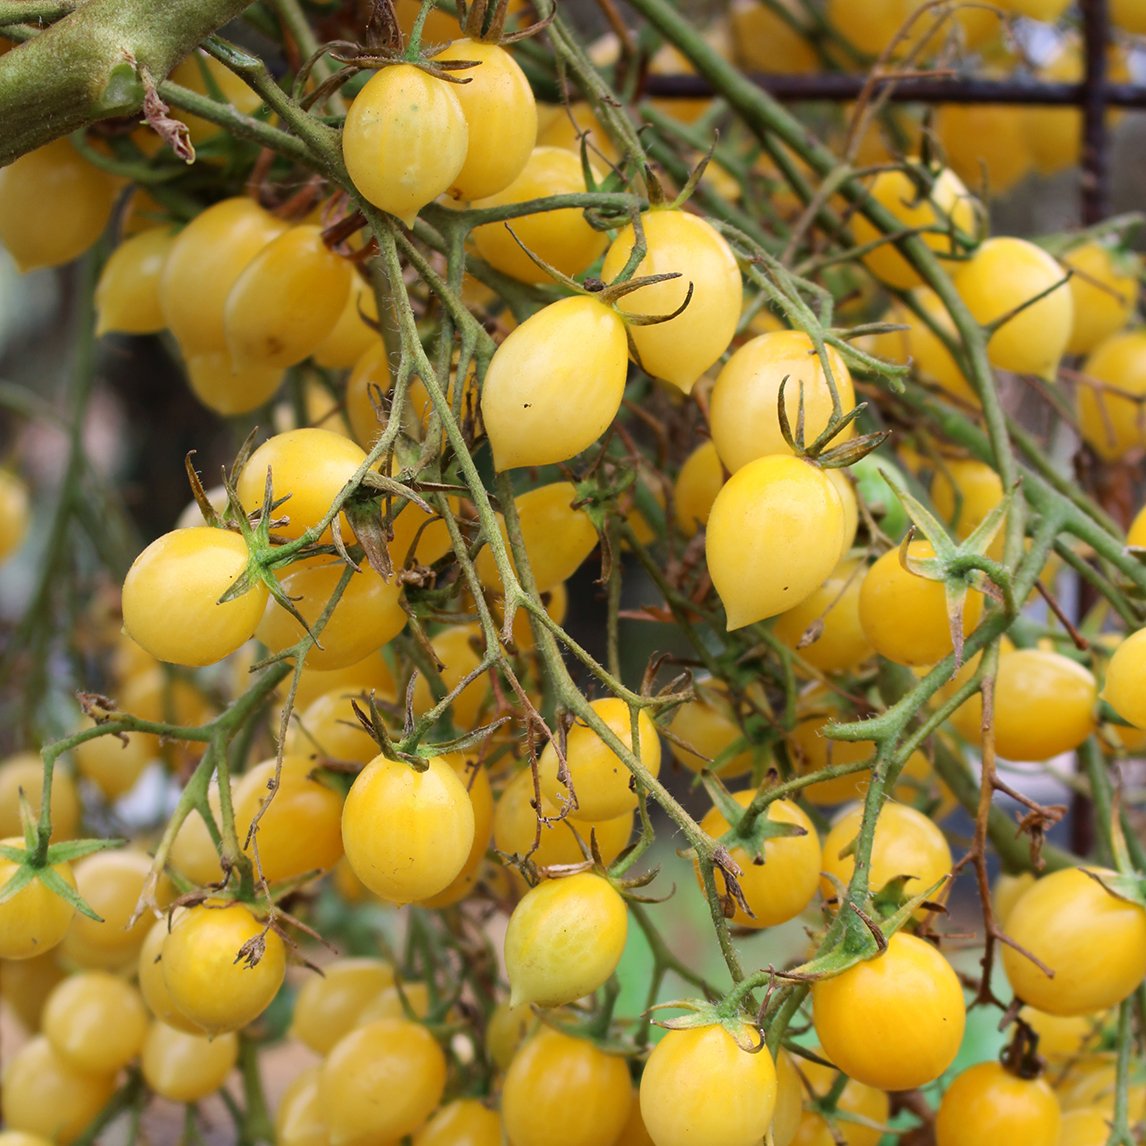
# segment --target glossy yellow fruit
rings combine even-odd
[[[950,268],[950,256],[961,254],[966,244],[975,241],[981,226],[981,207],[956,174],[947,168],[927,173],[917,161],[911,161],[908,168],[879,172],[868,187],[870,199],[893,215],[903,230],[919,234],[923,241]],[[922,284],[921,276],[892,242],[885,242],[864,254],[863,262],[878,279],[899,290],[909,289]],[[857,245],[864,246],[879,239],[883,233],[863,215],[861,206],[851,224]]]
[[[1146,629],[1141,629],[1125,638],[1115,650],[1108,665],[1101,696],[1122,718],[1138,728],[1146,728],[1146,692],[1143,688],[1143,666],[1146,659]]]
[[[478,625],[457,625],[441,631],[431,638],[431,646],[443,667],[439,670],[443,686],[447,693],[452,691],[480,665],[481,659],[478,651],[483,645],[480,629]],[[465,686],[451,702],[450,711],[455,727],[466,730],[472,730],[479,721],[479,714],[489,697],[489,676],[480,674]],[[414,715],[422,715],[436,705],[437,700],[425,676],[419,672],[413,694]]]
[[[722,488],[713,505],[707,528],[706,552],[709,574],[725,608],[729,632],[775,615],[797,606],[819,587],[839,561],[844,514],[838,493],[822,469],[814,464],[787,454],[760,457],[739,469]]]
[[[1002,953],[1004,969],[1017,996],[1038,1009],[1053,1015],[1089,1014],[1113,1006],[1134,991],[1146,975],[1146,909],[1133,902],[1117,898],[1082,868],[1066,868],[1044,876],[1022,895],[1007,918],[1007,932],[1014,941],[1055,973],[1053,978],[1023,954],[1007,946]],[[1093,869],[1099,877],[1110,875],[1101,869]]]
[[[239,369],[254,365],[281,369],[295,364],[310,355],[331,332],[342,313],[350,291],[352,272],[349,262],[325,246],[320,226],[303,224],[291,228],[265,246],[248,264],[227,294],[224,312],[224,328],[228,348]]]
[[[583,872],[563,878],[546,880],[533,887],[512,910],[505,936],[504,953],[511,990],[510,1007],[531,1003],[549,1007],[565,1005],[597,990],[614,973],[624,948],[627,931],[627,909],[623,898],[608,880],[593,872]]]
[[[623,314],[668,317],[685,303],[691,285],[692,296],[682,313],[657,324],[629,327],[638,363],[653,377],[666,380],[688,394],[699,377],[723,355],[735,332],[742,305],[741,275],[731,247],[715,228],[699,216],[686,211],[665,209],[646,212],[641,219],[647,251],[634,271],[634,277],[676,273],[677,278],[639,288],[620,299],[617,306]],[[636,245],[636,233],[631,225],[621,230],[606,254],[602,270],[604,280],[611,283],[624,268]]]
[[[290,1033],[319,1055],[326,1055],[342,1037],[357,1025],[362,1009],[395,981],[394,967],[384,960],[366,957],[338,958],[323,968],[321,974],[312,974],[303,983],[296,998]]]
[[[42,1017],[42,1031],[58,1054],[76,1069],[96,1075],[115,1071],[125,1066],[139,1053],[148,1024],[148,1013],[139,991],[124,979],[104,971],[88,971],[71,975],[56,987],[46,1001]]]
[[[842,1114],[853,1115],[864,1121],[853,1121],[843,1118],[832,1118],[831,1127],[825,1116],[810,1108],[802,1110],[797,1130],[789,1146],[861,1146],[877,1146],[883,1136],[879,1127],[887,1124],[890,1111],[889,1097],[885,1092],[848,1078],[835,1101],[834,1109]],[[835,1087],[839,1074],[833,1069],[802,1058],[794,1068],[807,1081],[812,1097],[818,1101],[824,1100]],[[804,1085],[797,1079],[800,1098],[805,1094]]]
[[[470,81],[452,86],[452,91],[460,104],[468,129],[468,144],[465,160],[450,189],[455,198],[466,200],[480,199],[503,191],[523,170],[533,148],[537,130],[536,103],[527,77],[507,50],[496,44],[461,38],[433,57],[435,62],[475,61],[477,66],[450,73],[453,77]]]
[[[481,392],[481,411],[497,470],[544,465],[568,460],[591,446],[610,425],[622,401],[628,364],[625,325],[616,311],[590,296],[575,296],[550,304],[519,325],[496,350],[487,372]]]
[[[1033,169],[1034,160],[1028,134],[1029,115],[1027,109],[987,104],[945,104],[937,109],[933,120],[935,133],[941,141],[948,164],[970,188],[981,190],[992,199],[1006,195]],[[1003,78],[997,72],[989,78]]]
[[[828,0],[825,15],[831,27],[863,55],[872,57],[881,56],[904,27],[916,8],[916,0],[872,0],[860,8],[848,0]],[[906,41],[901,41],[894,57],[902,54],[906,47]]]
[[[135,559],[125,579],[123,589],[124,628],[133,639],[158,659],[172,663],[195,666],[211,665],[236,650],[252,636],[266,606],[269,590],[258,580],[237,596],[220,604],[221,599],[247,571],[251,555],[241,534],[206,526],[174,531],[156,540]]]
[[[381,648],[401,632],[408,619],[401,605],[402,586],[395,578],[387,582],[373,567],[364,562],[354,573],[317,637],[317,643],[305,653],[305,663],[323,671],[348,667]],[[313,630],[348,568],[339,560],[301,567],[282,579],[282,589],[293,601],[294,607]],[[257,627],[258,638],[273,652],[279,652],[294,645],[305,636],[305,629],[278,602],[270,602]]]
[[[163,978],[162,949],[169,931],[169,920],[165,917],[155,921],[147,932],[139,952],[137,971],[139,990],[151,1016],[169,1026],[187,1033],[201,1035],[202,1031],[177,1009]],[[221,878],[216,860],[216,872],[212,878]]]
[[[188,384],[198,400],[206,407],[223,416],[228,417],[256,410],[270,401],[281,386],[284,377],[283,370],[277,367],[268,367],[256,362],[239,367],[228,350],[189,355],[185,361]]]
[[[608,241],[607,234],[591,228],[580,209],[569,207],[515,216],[507,220],[482,224],[471,233],[478,254],[494,268],[521,282],[542,283],[549,281],[549,276],[522,250],[522,246],[565,275],[574,276],[586,270],[603,252]],[[565,194],[584,194],[587,189],[579,154],[560,147],[535,147],[523,170],[513,182],[501,192],[471,204],[474,209],[502,207]],[[595,169],[594,176],[598,183],[604,179]]]
[[[979,323],[990,325],[1029,302],[991,335],[987,349],[991,363],[1000,368],[1052,380],[1071,337],[1074,317],[1073,298],[1065,280],[1065,271],[1050,254],[1026,240],[1004,237],[986,240],[956,274],[955,283],[958,293]]]
[[[0,562],[4,561],[17,552],[24,542],[30,522],[30,500],[28,488],[21,478],[7,469],[0,469]]]
[[[456,877],[467,862],[474,836],[474,809],[468,791],[448,761],[440,757],[429,758],[425,770],[418,772],[411,765],[378,756],[356,777],[343,807],[342,834],[346,855],[355,874],[376,895],[402,905],[441,893]]]
[[[451,84],[409,64],[401,63],[381,68],[360,91],[347,114],[342,133],[343,155],[350,177],[359,193],[375,206],[397,217],[411,227],[420,209],[451,187],[464,166],[468,145],[468,130],[464,113]]]
[[[903,888],[903,897],[908,898],[924,893],[951,874],[953,859],[945,836],[933,820],[907,805],[889,801],[880,810],[876,823],[868,872],[869,890],[878,894],[890,881],[907,876]],[[846,811],[836,819],[823,841],[820,888],[826,900],[837,900],[840,894],[837,884],[848,885],[855,870],[853,847],[860,830],[864,809],[858,805]],[[943,903],[947,897],[949,884],[931,892],[930,902]]]
[[[653,1049],[641,1077],[639,1094],[642,1118],[656,1146],[691,1146],[702,1142],[727,1146],[757,1146],[771,1124],[776,1104],[777,1082],[772,1056],[766,1048],[756,1054],[745,1048],[759,1045],[759,1032],[745,1022],[734,1034],[720,1024],[668,1031]],[[718,1093],[721,1101],[712,1100]]]
[[[597,545],[598,535],[585,509],[572,505],[578,498],[572,482],[555,482],[531,489],[515,498],[524,547],[538,592],[552,590],[576,571]],[[479,553],[475,563],[479,577],[485,587],[500,594],[504,591],[492,553],[487,546]],[[508,538],[503,521],[498,519],[508,554]]]
[[[248,907],[238,902],[207,901],[176,917],[161,950],[162,974],[171,1002],[185,1018],[211,1036],[241,1029],[265,1011],[283,983],[286,962],[285,947],[280,936],[257,919]]]
[[[808,906],[816,892],[820,862],[819,838],[809,817],[798,805],[788,800],[779,799],[770,803],[761,818],[767,821],[792,825],[803,830],[804,834],[772,837],[765,842],[762,853],[755,853],[745,841],[734,838],[724,841],[731,856],[741,869],[740,886],[752,914],[736,902],[731,920],[736,926],[757,929],[774,926],[794,918]],[[713,807],[700,822],[701,829],[714,840],[719,840],[732,830],[732,826],[719,808]],[[756,794],[754,790],[734,792],[733,797],[740,806],[746,809]],[[719,876],[716,888],[723,890]]]
[[[586,1039],[576,1038],[545,1027],[519,1048],[507,1071],[502,1094],[502,1115],[506,1138],[515,1146],[593,1146],[614,1142],[627,1122],[633,1098],[631,1079],[624,1057],[608,1054]]]
[[[61,138],[16,158],[0,170],[0,240],[22,272],[65,264],[80,256],[94,244],[108,225],[120,183],[112,176],[88,163],[65,138]]]
[[[784,383],[784,409],[793,435],[796,431],[802,386],[805,422],[805,442],[810,444],[827,426],[833,410],[832,390],[810,337],[800,331],[777,331],[758,336],[739,348],[722,368],[711,395],[709,416],[713,442],[723,463],[733,474],[751,461],[769,454],[786,454],[791,452],[782,435],[778,411],[780,386]],[[835,350],[828,347],[827,359],[842,415],[855,406],[854,386],[849,370]],[[834,439],[839,443],[855,435],[851,426]]]
[[[686,537],[692,537],[706,524],[714,501],[725,480],[725,470],[713,441],[706,440],[693,450],[683,464],[674,483],[673,494],[673,507],[676,523]]]
[[[282,1095],[275,1113],[275,1141],[278,1146],[329,1146],[329,1127],[325,1112],[322,1107],[319,1090],[320,1066],[316,1064],[304,1069],[289,1083]]]
[[[377,306],[372,286],[355,277],[341,313],[334,326],[314,350],[312,356],[317,364],[327,368],[338,369],[351,367],[369,349],[379,341],[379,332],[368,323],[378,321]]]
[[[493,815],[494,846],[509,856],[527,857],[540,868],[555,865],[581,863],[585,858],[582,843],[588,851],[591,837],[595,836],[599,853],[605,865],[611,863],[629,843],[633,833],[634,812],[628,809],[612,819],[590,823],[573,817],[559,818],[560,807],[542,794],[540,815],[552,822],[539,824],[539,812],[530,804],[535,799],[532,773],[527,768],[515,773],[498,796]]]
[[[694,772],[713,770],[726,779],[743,774],[768,761],[769,755],[767,748],[752,744],[742,724],[755,711],[768,712],[767,700],[758,689],[750,688],[739,711],[734,706],[726,684],[718,679],[706,679],[695,683],[696,698],[686,702],[674,710],[670,730],[683,744],[670,739],[669,747],[674,759]]]
[[[159,280],[158,301],[166,326],[171,330],[185,356],[224,352],[227,348],[224,324],[225,304],[231,289],[249,263],[259,251],[286,229],[286,224],[268,213],[251,199],[239,197],[222,200],[201,212],[178,234],[168,254]]]
[[[20,791],[26,797],[33,816],[38,817],[42,808],[44,767],[39,752],[17,752],[0,761],[0,837],[22,837],[22,823],[19,804]],[[73,838],[79,833],[81,810],[80,798],[74,781],[67,770],[57,765],[53,772],[50,796],[50,809],[52,824],[52,839],[56,841]]]
[[[812,42],[806,14],[798,0],[781,0],[782,7],[789,18],[753,0],[734,0],[730,12],[733,48],[738,64],[745,69],[776,74],[801,74],[817,71],[821,58]]]
[[[75,908],[53,892],[40,879],[33,879],[30,883],[0,904],[0,959],[23,960],[38,956],[57,946],[64,938],[75,914]],[[17,864],[0,856],[0,888],[4,887],[17,873]],[[74,887],[75,881],[68,863],[54,864],[52,870],[68,884]],[[0,841],[4,846],[24,848],[23,837],[7,837]]]
[[[1061,258],[1064,267],[1074,272],[1069,283],[1074,305],[1074,326],[1066,351],[1071,354],[1087,354],[1107,338],[1111,337],[1130,323],[1137,303],[1142,266],[1140,258],[1131,252],[1119,252],[1097,241],[1090,241],[1072,249]]]
[[[420,1128],[438,1106],[446,1084],[447,1064],[444,1052],[425,1026],[405,1019],[381,1019],[357,1028],[342,1038],[329,1053],[319,1072],[319,1096],[330,1126],[330,1146],[370,1146],[375,1143],[397,1142]]]
[[[124,240],[110,256],[102,269],[95,293],[96,333],[119,332],[135,334],[154,333],[164,329],[166,323],[158,302],[158,285],[167,256],[175,240],[174,232],[167,228],[151,228]]]
[[[1111,1124],[1104,1111],[1095,1107],[1081,1107],[1076,1109],[1063,1111],[1060,1119],[1058,1146],[1106,1146],[1109,1140],[1111,1129]]]
[[[44,1036],[36,1036],[5,1060],[0,1116],[5,1127],[43,1136],[58,1146],[66,1146],[78,1138],[111,1098],[115,1090],[115,1072],[110,1070],[93,1074],[78,1070],[56,1052]]]
[[[554,742],[547,743],[539,761],[541,793],[560,808],[573,794],[576,798],[575,813],[578,819],[592,823],[611,820],[636,808],[638,800],[632,784],[633,775],[621,759],[588,725],[578,721],[568,730],[565,753],[570,789],[558,777],[558,756]],[[616,738],[631,749],[633,744],[633,730],[629,707],[622,699],[610,697],[593,701],[591,706],[598,718],[604,722]],[[659,773],[661,762],[660,744],[653,721],[645,709],[640,709],[637,721],[640,763],[655,778]]]
[[[940,517],[958,539],[966,539],[1004,498],[1004,492],[1001,480],[995,470],[989,465],[974,459],[944,459],[937,469],[931,485],[932,500]],[[1001,558],[1001,531],[990,554]]]
[[[825,1055],[846,1074],[867,1085],[886,1090],[905,1090],[932,1082],[953,1062],[961,1044],[965,1022],[963,994],[957,975],[943,955],[926,941],[901,931],[890,937],[886,951],[812,987],[813,1021]]]
[[[1133,329],[1112,336],[1099,344],[1084,362],[1077,385],[1077,410],[1082,437],[1104,461],[1114,461],[1146,447],[1146,428],[1141,415],[1141,399],[1146,393],[1146,329]]]
[[[1053,23],[1059,20],[1069,7],[1070,0],[1000,0],[999,7],[1012,13],[1048,23]]]
[[[500,1118],[497,1112],[478,1099],[469,1098],[456,1100],[441,1107],[413,1138],[413,1146],[502,1146],[503,1138]]]
[[[930,580],[911,572],[902,564],[899,549],[884,553],[867,572],[860,590],[859,606],[861,626],[876,652],[890,660],[907,665],[931,665],[953,652],[953,644],[943,581]],[[982,596],[973,590],[965,599],[962,622],[964,635],[969,634],[977,624],[982,612]],[[908,547],[908,558],[925,559],[934,556],[929,541],[911,541]]]
[[[173,1102],[185,1103],[196,1102],[215,1092],[223,1085],[238,1059],[239,1038],[232,1030],[210,1036],[201,1033],[193,1033],[156,1021],[149,1028],[142,1047],[141,1070],[148,1087],[156,1094]]]
[[[463,753],[450,753],[446,758],[469,792],[474,814],[474,835],[470,850],[460,871],[446,888],[435,895],[420,901],[423,907],[438,908],[450,906],[466,898],[473,890],[481,875],[492,836],[494,808],[494,800],[488,772],[474,756]]]
[[[1137,0],[1110,0],[1110,15],[1114,24],[1125,31],[1137,35],[1146,35],[1146,10],[1143,10]]]
[[[773,633],[786,645],[813,667],[829,673],[843,672],[854,668],[871,656],[874,650],[860,623],[859,598],[865,572],[857,560],[842,561],[823,584],[800,604],[778,616],[773,625]]]

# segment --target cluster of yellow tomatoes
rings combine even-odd
[[[134,123],[47,144],[0,171],[0,239],[22,270],[69,263],[106,235],[93,300],[98,335],[161,335],[203,405],[252,434],[225,475],[123,565],[120,633],[102,633],[80,707],[29,700],[31,736],[0,762],[0,999],[28,1036],[4,1061],[0,1146],[89,1143],[114,1122],[135,1133],[150,1095],[234,1118],[237,1138],[293,1146],[875,1146],[925,1125],[939,1144],[1124,1145],[1146,1117],[1141,1061],[1146,915],[1130,763],[1146,744],[1146,614],[1141,605],[1146,513],[1134,469],[1146,451],[1146,338],[1137,309],[1142,266],[1118,227],[1036,241],[990,233],[987,191],[1074,163],[1077,112],[1029,112],[1019,157],[951,106],[930,125],[889,111],[880,130],[846,132],[840,179],[815,171],[815,151],[762,144],[734,71],[913,66],[963,56],[1000,70],[1030,27],[975,6],[736,1],[723,27],[646,50],[680,16],[661,0],[639,0],[650,25],[587,47],[561,19],[521,40],[404,0],[395,9],[410,51],[346,50],[352,4],[286,4],[337,52],[272,109],[214,55],[194,52],[170,79],[244,118],[264,153],[242,151],[208,118],[188,117],[199,160],[189,177]],[[1092,855],[1036,850],[1049,812],[1023,791],[1032,849],[977,805],[997,759],[1036,765],[1079,751],[1101,830]],[[642,124],[606,85],[636,59],[653,74],[701,70],[727,98],[641,103]],[[951,877],[975,869],[985,890],[988,838],[1005,866],[973,946],[988,956],[976,982]],[[664,620],[685,674],[625,665],[619,632]],[[966,1053],[968,996],[1002,1006],[1014,996],[1002,1061]],[[562,628],[590,567],[606,587],[601,658]],[[1102,484],[1060,468],[1064,427],[1091,467],[1130,488],[1129,528],[1100,520]],[[25,482],[0,469],[0,562],[18,550],[33,521]],[[749,937],[795,921],[807,926],[800,962],[748,967]],[[1052,410],[1055,434],[1004,465],[1034,433],[1011,419],[1019,378]],[[620,1015],[617,1000],[637,938],[651,950],[646,1012]],[[1098,599],[1067,622],[1054,594],[1066,565]],[[1061,29],[1045,77],[1070,81],[1082,65],[1073,31]],[[1008,0],[1011,18],[1062,21],[1066,0]],[[533,92],[571,75],[589,102],[540,105]],[[669,841],[694,869],[679,888],[655,877]],[[1114,2],[1120,36],[1146,34],[1138,4]],[[949,818],[960,803],[977,819],[971,854]],[[313,150],[308,167],[273,149],[284,132]],[[622,610],[622,580],[639,577],[646,607]],[[1054,602],[1047,620],[1015,597],[1015,584]],[[534,13],[510,3],[510,28],[526,29]],[[702,959],[694,919],[715,932]],[[164,174],[136,186],[140,162]]]

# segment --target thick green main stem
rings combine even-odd
[[[0,167],[31,150],[102,119],[139,112],[145,97],[144,70],[157,82],[166,77],[174,66],[201,41],[245,10],[250,0],[166,0],[160,5],[151,0],[89,0],[38,35],[0,58]]]

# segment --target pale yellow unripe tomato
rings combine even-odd
[[[517,216],[505,221],[491,222],[475,228],[471,236],[478,254],[494,268],[521,282],[546,283],[550,276],[523,251],[522,245],[544,262],[565,275],[574,276],[588,269],[604,250],[608,241],[606,234],[591,227],[580,208],[567,207]],[[534,148],[523,170],[511,184],[498,193],[470,204],[475,209],[501,207],[559,195],[584,194],[587,190],[579,153],[554,146],[539,146]],[[599,184],[603,179],[603,174],[593,169],[594,179]]]
[[[1115,334],[1095,347],[1082,366],[1076,397],[1079,425],[1083,439],[1104,461],[1114,461],[1146,448],[1146,424],[1143,420],[1140,398],[1146,394],[1146,328],[1138,328]]]
[[[706,524],[714,501],[725,480],[725,471],[714,442],[710,439],[703,442],[693,450],[683,464],[674,483],[673,498],[673,508],[677,525],[687,537],[693,536]]]
[[[141,1055],[141,1070],[148,1087],[156,1094],[173,1102],[186,1103],[195,1102],[217,1091],[223,1084],[238,1060],[239,1041],[236,1032],[230,1031],[210,1036],[201,1032],[193,1034],[158,1021],[152,1023],[145,1038]]]
[[[869,657],[874,651],[860,623],[859,596],[865,572],[856,560],[845,560],[840,563],[823,584],[799,605],[779,615],[773,625],[773,632],[782,642],[815,668],[832,673],[843,672],[856,667]]]
[[[955,287],[976,320],[985,326],[1012,314],[990,337],[987,350],[992,364],[1004,369],[1052,380],[1070,339],[1074,318],[1073,298],[1066,282],[1064,269],[1050,254],[1026,240],[1005,237],[986,240],[956,274]]]
[[[539,466],[568,460],[592,445],[611,424],[621,404],[628,367],[628,350],[624,323],[615,310],[591,296],[573,296],[544,307],[511,332],[492,357],[482,388],[481,412],[497,468],[502,471],[523,466]]]
[[[629,768],[595,731],[578,720],[569,730],[566,741],[565,754],[571,789],[577,800],[576,815],[580,820],[594,823],[613,819],[636,808],[638,802]],[[632,722],[628,705],[622,699],[609,697],[593,701],[591,707],[619,741],[631,749],[633,745]],[[558,759],[555,745],[551,741],[544,749],[538,765],[542,794],[560,808],[570,796],[570,790],[558,777]],[[654,778],[659,774],[661,759],[660,744],[653,721],[645,709],[641,709],[637,721],[640,762]]]
[[[941,142],[949,165],[967,185],[977,189],[984,185],[992,199],[1009,193],[1032,169],[1034,161],[1028,132],[1029,112],[1027,108],[985,104],[945,104],[937,109],[934,118],[934,130]]]
[[[227,345],[238,368],[254,365],[280,369],[296,364],[309,355],[334,328],[344,308],[353,277],[349,262],[329,249],[323,241],[320,226],[304,224],[293,227],[269,243],[252,259],[228,293],[223,316]]]
[[[510,1007],[531,1003],[549,1007],[570,1003],[600,988],[616,969],[624,948],[627,931],[627,910],[624,900],[609,881],[594,872],[582,872],[566,877],[542,881],[530,890],[515,907],[509,920],[503,947],[511,990]]]
[[[476,61],[476,66],[450,73],[453,77],[469,81],[452,85],[454,94],[459,102],[468,128],[468,146],[464,162],[450,189],[455,198],[466,200],[480,199],[503,191],[523,170],[533,148],[537,131],[537,112],[535,99],[527,77],[507,50],[496,44],[460,38],[433,57],[435,63],[454,61]]]
[[[347,296],[342,312],[331,330],[314,350],[312,356],[318,365],[333,369],[351,368],[363,354],[380,340],[379,332],[368,323],[378,321],[377,305],[373,290],[369,283],[355,279]]]
[[[1133,317],[1137,304],[1142,266],[1140,257],[1130,252],[1119,252],[1097,241],[1090,241],[1072,249],[1061,258],[1064,267],[1074,272],[1069,283],[1075,307],[1075,322],[1067,351],[1071,354],[1085,354],[1129,324]]]
[[[784,407],[791,431],[795,435],[802,390],[805,422],[805,441],[808,445],[826,428],[833,411],[832,390],[810,336],[800,331],[776,331],[757,336],[734,352],[722,369],[711,394],[709,411],[712,439],[721,460],[732,474],[754,459],[773,454],[786,454],[791,452],[782,435],[778,411],[780,387],[784,382]],[[854,384],[846,364],[835,350],[828,346],[826,357],[842,414],[855,406]],[[838,443],[854,436],[854,425],[843,430],[834,441]]]
[[[707,524],[706,555],[710,576],[724,606],[730,631],[789,610],[807,598],[822,584],[840,559],[840,540],[844,534],[843,509],[838,492],[822,469],[813,463],[787,454],[775,454],[750,461],[735,473],[718,493]]]
[[[1127,637],[1118,645],[1108,665],[1101,696],[1122,718],[1139,728],[1146,728],[1146,690],[1144,686],[1143,669],[1146,664],[1146,629],[1140,629]]]
[[[256,410],[271,400],[282,384],[284,373],[281,368],[253,361],[239,367],[228,350],[189,354],[185,361],[188,383],[193,393],[203,405],[220,415],[228,417]]]
[[[898,169],[878,173],[867,189],[870,199],[894,215],[903,230],[917,233],[926,245],[950,266],[950,257],[962,253],[960,244],[976,240],[981,226],[981,207],[954,172],[947,168],[928,173],[917,161],[910,164],[910,170]],[[923,279],[892,241],[887,241],[864,254],[863,262],[876,277],[901,291],[920,285]],[[883,232],[858,211],[851,224],[857,245],[864,246],[879,239]]]
[[[251,199],[236,197],[217,202],[200,213],[178,234],[167,256],[159,281],[158,298],[163,318],[186,357],[227,351],[224,318],[225,303],[233,285],[258,252],[286,229],[286,224],[268,213]]]
[[[119,332],[136,334],[155,333],[165,328],[165,321],[158,301],[158,285],[167,256],[176,238],[172,229],[161,227],[147,229],[124,240],[110,256],[102,269],[95,293],[95,303],[97,315],[96,333]]]
[[[665,380],[688,394],[699,377],[725,353],[736,329],[742,305],[742,284],[737,260],[727,241],[709,222],[687,211],[664,209],[647,211],[641,218],[647,250],[634,272],[634,278],[673,273],[680,277],[639,288],[619,300],[618,307],[623,314],[667,317],[667,321],[629,328],[639,363],[651,376]],[[630,225],[621,230],[606,255],[601,274],[606,282],[612,282],[625,266],[637,243],[634,228]],[[684,311],[668,318],[684,304],[691,287],[692,294]]]
[[[356,189],[369,202],[412,226],[419,210],[451,187],[464,165],[468,147],[468,129],[462,108],[452,84],[409,64],[401,63],[382,67],[357,94],[347,114],[342,133],[343,158]]]

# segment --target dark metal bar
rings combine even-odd
[[[1087,84],[1047,83],[1023,80],[1002,80],[887,77],[876,81],[876,92],[892,86],[889,97],[893,102],[1002,104],[1048,106],[1081,106],[1086,98]],[[835,74],[793,76],[753,73],[750,78],[775,98],[788,102],[821,100],[842,101],[856,98],[868,81],[863,75]],[[702,98],[713,94],[712,88],[702,77],[691,75],[647,75],[642,88],[642,95],[660,98]],[[1146,109],[1146,84],[1103,84],[1103,103],[1110,107]]]
[[[1108,46],[1110,28],[1108,0],[1082,0],[1086,71],[1082,91],[1083,133],[1081,167],[1082,219],[1084,226],[1095,225],[1108,215],[1110,198],[1110,168],[1108,150]]]

